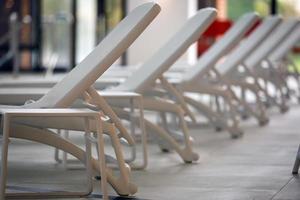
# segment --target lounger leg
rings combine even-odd
[[[246,90],[243,88],[241,88],[241,97],[243,101],[246,101]],[[248,113],[246,112],[244,111],[246,110],[243,110],[241,115],[242,117],[242,119],[248,119],[249,117]]]
[[[285,77],[280,74],[280,72],[274,70],[276,69],[272,68],[270,73],[271,73],[270,77],[266,78],[264,78],[265,82],[270,83],[277,89],[279,98],[275,93],[275,98],[271,96],[265,88],[261,87],[256,78],[255,86],[257,86],[260,91],[264,94],[269,102],[279,107],[281,113],[288,111],[288,107],[286,103],[287,96],[289,96],[290,91],[285,79]],[[277,98],[281,99],[280,100],[279,103],[277,102]]]
[[[165,112],[160,112],[160,116],[163,128],[178,142],[181,143],[185,141],[185,138],[181,136],[183,135],[173,130],[180,128],[182,128],[180,120],[181,119],[177,120],[177,118],[178,118],[176,114],[172,114],[172,118],[175,117],[175,120],[171,122],[172,124],[172,128],[171,126],[170,128],[168,124],[171,124],[167,121],[167,117]],[[162,138],[158,138],[159,145],[163,152],[168,152],[172,149],[170,145],[166,141],[161,139]],[[177,124],[173,124],[174,122]]]
[[[281,104],[277,102],[276,97],[271,96],[271,94],[270,94],[268,86],[270,83],[269,81],[265,80],[265,83],[266,87],[264,88],[259,85],[260,84],[256,85],[260,88],[259,89],[263,94],[266,98],[268,103],[267,104],[266,106],[267,108],[271,106],[271,105],[275,105],[279,107],[279,109],[281,105],[279,105]]]
[[[260,93],[259,86],[258,88],[259,83],[257,82],[253,85],[249,85],[248,89],[249,88],[254,94],[256,99],[256,104],[260,113],[260,119],[259,124],[262,126],[266,124],[267,122],[268,124],[269,119],[267,119],[266,114],[266,109],[263,103],[259,94]]]
[[[268,79],[275,87],[278,91],[280,102],[280,104],[276,104],[279,106],[281,114],[287,111],[288,111],[288,107],[286,103],[286,100],[290,98],[290,90],[287,83],[286,78],[285,72],[282,65],[280,65],[277,70],[274,68],[271,69],[271,74],[269,78]]]
[[[166,141],[161,138],[157,138],[157,142],[163,152],[170,152],[172,148],[167,141]],[[170,134],[171,134],[171,131],[170,131],[168,126],[167,123],[166,113],[164,112],[160,112],[160,117],[163,128]],[[174,121],[172,124],[177,120],[175,118]]]
[[[144,120],[143,107],[142,99],[139,99],[139,105],[134,104],[139,108],[139,112],[140,112],[139,116],[133,116],[127,111],[121,108],[115,107],[113,107],[114,112],[116,112],[119,117],[124,120],[130,121],[134,123],[138,123],[140,129],[142,133],[141,139],[143,151],[143,160],[141,164],[132,162],[133,163],[129,163],[131,168],[137,170],[144,169],[147,167],[148,161],[148,155],[147,136],[147,132],[145,128]]]
[[[130,113],[131,113],[129,117],[130,119],[129,118],[130,124],[130,130],[131,134],[136,142],[137,137],[136,132],[136,125],[134,117],[135,112],[133,111],[135,111],[134,106],[135,108],[134,104],[134,100],[132,99],[130,99]],[[132,145],[134,146],[131,146],[131,157],[124,160],[128,163],[132,163],[135,159],[136,161],[136,145]]]
[[[269,93],[269,84],[267,80],[265,79],[263,79],[263,82],[264,84],[265,85],[261,86],[261,90],[265,96],[266,100],[265,104],[266,108],[270,108],[273,103],[276,100],[274,99],[273,98]]]
[[[62,162],[60,158],[59,157],[59,151],[56,147],[55,149],[54,156],[55,160],[57,163],[61,163]],[[61,134],[61,130],[59,129],[57,129],[57,134],[60,135]]]
[[[300,104],[300,73],[298,67],[294,61],[289,57],[287,57],[286,60],[286,68],[287,70],[287,66],[290,64],[293,68],[294,71],[292,75],[294,78],[297,84],[298,94],[297,99],[298,97],[298,101]]]
[[[212,110],[207,106],[189,97],[185,96],[185,101],[195,108],[196,109],[201,113],[203,114],[212,121],[218,121],[222,124],[218,124],[220,125],[224,128],[231,134],[232,138],[237,138],[243,135],[243,131],[237,126],[229,126],[228,122],[223,119],[220,115]]]
[[[68,170],[69,169],[80,169],[85,167],[83,166],[79,166],[79,165],[74,167],[69,165],[70,161],[75,161],[75,162],[79,160],[74,159],[76,160],[74,160],[68,159],[68,153],[62,151],[62,152],[59,149],[55,148],[55,156],[54,156],[57,163],[61,163],[64,169]],[[63,134],[62,135],[62,131],[61,129],[57,129],[57,134],[63,137],[64,139],[69,140],[69,131],[67,130],[63,130]],[[62,154],[62,159],[59,158],[59,152],[61,152]],[[79,162],[77,163],[80,164]]]
[[[149,131],[154,134],[156,134],[165,140],[169,145],[172,149],[174,149],[185,162],[190,162],[198,160],[199,156],[195,153],[189,150],[192,148],[187,148],[186,146],[187,142],[183,148],[181,144],[180,146],[177,141],[166,131],[162,128],[156,125],[150,121],[146,119],[142,118],[139,118],[144,120],[144,123],[147,128],[147,131]],[[115,111],[121,118],[129,120],[130,118],[128,112],[125,111],[119,108],[114,108]],[[169,106],[172,104],[168,103],[167,102],[168,106],[164,106],[164,108],[169,108],[174,110],[176,106]],[[149,108],[150,104],[149,100],[148,99],[148,105],[144,107]],[[153,108],[158,108],[155,106],[157,102],[154,104],[152,104]],[[190,136],[188,138],[191,140]],[[190,145],[190,143],[187,144]]]
[[[256,118],[261,126],[266,125],[269,121],[268,117],[266,116],[266,112],[263,104],[259,96],[258,92],[259,92],[255,86],[256,85],[251,85],[246,83],[246,85],[242,83],[243,84],[237,85],[243,88],[244,90],[248,89],[252,91],[255,95],[256,96],[257,104],[259,111],[259,113],[255,112],[247,102],[236,96],[236,95],[232,90],[231,93],[232,97],[242,106],[246,109],[249,113],[250,114]]]
[[[85,142],[86,158],[85,165],[87,173],[87,176],[89,181],[87,183],[87,193],[89,194],[93,191],[92,174],[92,169],[91,162],[92,158],[91,156],[92,152],[91,147],[91,140],[89,139],[90,137],[89,123],[89,119],[87,118],[84,119],[85,127]]]
[[[223,116],[221,117],[226,119],[226,121],[229,121],[225,118],[228,116],[224,115],[226,112],[227,111],[223,109],[225,108],[222,109],[219,96],[217,95],[214,96],[215,100],[215,112],[217,112],[219,116]],[[218,125],[220,126],[217,125],[216,127],[216,131],[222,131],[222,126]],[[219,123],[217,122],[216,122],[214,123]]]
[[[64,169],[68,169],[68,154],[66,152],[62,152],[62,157],[63,155],[62,160],[62,164]],[[64,138],[68,140],[69,138],[69,132],[68,130],[64,130],[63,135]]]
[[[215,99],[216,109],[218,113],[222,113],[221,108],[220,101],[218,96],[215,96]]]
[[[165,130],[157,126],[151,122],[145,119],[145,124],[149,131],[154,134],[157,134],[169,143],[170,143],[170,147],[171,145],[173,150],[174,149],[180,156],[185,162],[189,163],[193,161],[195,161],[199,159],[199,155],[198,154],[188,150],[192,149],[190,148],[182,147],[177,143],[173,137],[168,134]]]
[[[77,158],[84,163],[85,160],[85,153],[82,149],[58,136],[59,135],[55,134],[48,130],[44,130],[26,126],[17,124],[14,124],[11,131],[11,137],[12,137],[34,141],[54,147],[66,152],[67,152]],[[107,168],[106,171],[107,179],[112,186],[119,195],[125,195],[125,196],[134,194],[137,192],[137,188],[134,184],[130,182],[126,185],[122,178],[118,178],[113,175],[111,169]],[[100,170],[99,162],[92,158],[92,163],[93,167],[96,171]],[[115,143],[120,143],[116,133],[114,133],[114,139]],[[113,124],[108,124],[108,126],[113,126]],[[121,166],[126,164],[124,162]],[[112,129],[111,127],[107,129]],[[114,146],[121,145],[119,144]],[[129,175],[126,176],[129,177]]]
[[[298,91],[298,101],[300,104],[300,73],[298,68],[294,61],[291,60],[291,62],[295,72],[294,71],[294,76],[297,83]]]
[[[287,107],[287,102],[286,95],[285,95],[282,87],[279,88],[280,100],[281,98],[280,112],[283,113],[287,112],[289,109],[288,105]]]
[[[139,110],[139,123],[140,129],[142,133],[142,137],[143,155],[143,161],[142,165],[138,166],[137,166],[134,168],[141,169],[145,169],[147,167],[148,163],[148,156],[147,137],[147,133],[146,128],[144,122],[144,113],[143,98],[141,97],[139,98],[138,98],[136,104]]]
[[[107,182],[106,169],[106,163],[105,159],[104,144],[103,133],[101,120],[101,116],[100,113],[96,119],[95,118],[96,123],[97,135],[97,142],[99,158],[99,162],[101,179],[101,185],[103,200],[107,200],[109,199],[108,196]],[[90,122],[85,122],[88,123]]]
[[[1,159],[1,168],[0,187],[0,200],[5,200],[6,181],[7,175],[7,161],[8,151],[9,135],[10,129],[8,121],[8,117],[4,115],[2,118],[3,130],[2,146]]]
[[[105,115],[109,116],[109,117],[114,123],[117,128],[118,128],[122,135],[127,141],[130,145],[134,145],[135,143],[134,139],[131,136],[123,125],[121,121],[111,108],[110,106],[103,97],[98,94],[97,90],[96,90],[92,87],[90,87],[87,91],[89,94],[93,99],[93,103],[98,106],[98,108],[102,110],[103,111]]]
[[[273,100],[273,104],[277,106],[280,110],[281,113],[285,113],[290,108],[288,108],[286,100],[287,100],[287,95],[285,94],[289,93],[288,88],[288,87],[285,83],[280,80],[278,80],[279,78],[276,80],[275,81],[273,77],[273,80],[270,79],[269,81],[275,88],[278,92],[278,94],[275,94],[275,99]],[[277,99],[281,99],[279,101],[275,100]],[[286,92],[284,90],[285,88]],[[269,98],[271,98],[270,96]]]
[[[120,172],[120,176],[119,181],[120,185],[118,186],[122,187],[119,189],[126,191],[130,190],[130,188],[128,188],[130,182],[129,178],[130,170],[131,172],[129,165],[125,164],[125,162],[121,145],[120,145],[118,136],[116,132],[115,127],[112,126],[109,132],[112,140],[112,145],[113,145]]]
[[[146,98],[145,97],[144,102],[145,109],[160,112],[164,112],[176,114],[176,115],[179,119],[179,124],[178,124],[181,129],[184,141],[184,147],[180,149],[180,146],[178,142],[166,131],[160,128],[156,129],[157,130],[161,132],[159,133],[161,134],[166,134],[167,132],[168,137],[162,137],[168,142],[172,145],[172,149],[175,149],[183,159],[187,163],[198,160],[199,156],[194,152],[192,150],[192,145],[191,141],[193,140],[189,133],[186,122],[184,118],[185,113],[181,106],[175,103],[163,100],[164,99],[158,99]],[[169,138],[170,137],[172,138],[172,142],[165,138]]]
[[[293,77],[295,81],[297,86],[295,87],[297,87],[296,92],[296,94],[298,102],[300,102],[300,78],[298,77],[300,77],[298,73],[296,72],[292,74],[292,78]]]
[[[300,145],[299,145],[295,161],[292,172],[292,174],[298,174],[298,172],[300,164]]]
[[[232,125],[229,127],[233,127],[234,129],[238,129],[238,125],[239,123],[237,115],[238,111],[238,109],[236,105],[234,105],[233,100],[231,96],[231,92],[225,91],[224,95],[222,96],[225,101],[229,107],[230,120],[231,120]],[[237,137],[236,135],[231,136],[234,137],[232,138]],[[237,135],[239,136],[241,135]]]

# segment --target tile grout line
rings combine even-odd
[[[294,176],[293,176],[287,181],[288,182],[284,184],[279,190],[280,191],[278,191],[269,199],[272,200],[277,196],[275,195],[279,194],[294,178]]]

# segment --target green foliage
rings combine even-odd
[[[265,16],[269,14],[269,4],[270,0],[228,0],[228,17],[233,20],[235,20],[245,13],[249,12],[254,11],[258,13],[262,16]]]

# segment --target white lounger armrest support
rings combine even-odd
[[[169,83],[167,79],[162,76],[159,78],[164,89],[168,91],[168,93],[174,96],[176,100],[182,107],[185,112],[186,116],[187,114],[193,122],[196,122],[196,119],[194,115],[190,109],[189,108],[184,99],[184,97],[173,85]]]

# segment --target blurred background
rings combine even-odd
[[[13,65],[13,60],[17,55],[19,68],[21,73],[36,72],[44,72],[46,68],[53,68],[55,72],[62,72],[70,70],[90,52],[130,10],[139,5],[149,1],[145,0],[0,0],[0,73],[12,71]],[[193,45],[188,51],[180,60],[189,62],[191,64],[215,41],[243,14],[247,12],[256,11],[262,17],[269,15],[281,15],[284,17],[300,17],[300,0],[156,0],[157,3],[161,5],[162,11],[158,17],[142,35],[117,62],[117,64],[126,65],[134,65],[144,61],[150,56],[191,16],[199,9],[210,6],[218,9],[218,18],[199,40],[197,44]],[[299,53],[300,49],[296,47],[293,52],[293,56],[300,65]],[[16,48],[12,51],[13,42]]]

